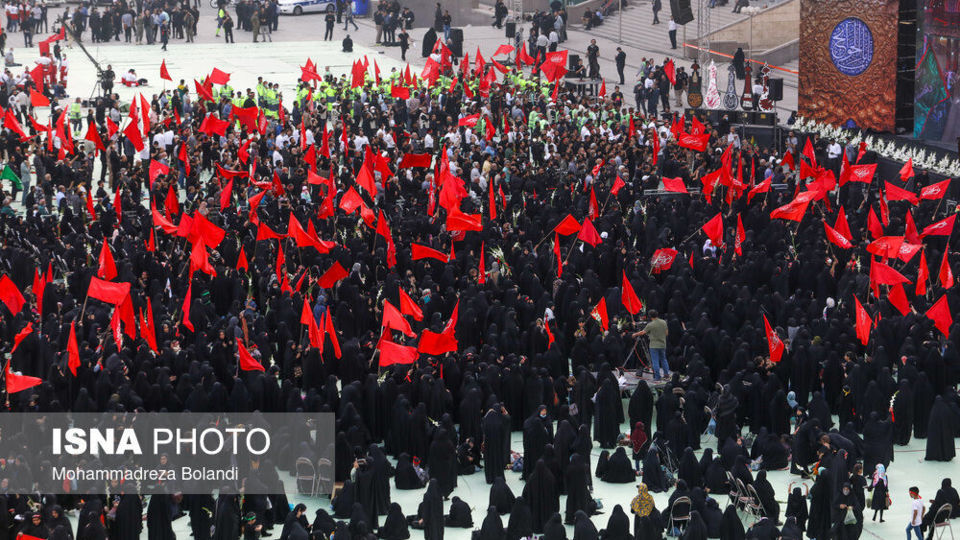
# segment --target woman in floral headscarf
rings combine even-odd
[[[638,517],[644,517],[649,516],[654,509],[654,499],[649,493],[646,484],[640,483],[638,486],[638,495],[633,498],[631,504],[631,511]]]
[[[877,463],[872,478],[867,488],[873,492],[873,498],[870,507],[874,511],[872,520],[876,521],[878,512],[879,512],[880,522],[884,522],[883,517],[883,513],[887,506],[887,500],[889,488],[888,481],[884,465]]]

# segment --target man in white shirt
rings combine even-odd
[[[734,149],[740,150],[741,146],[741,141],[739,136],[736,132],[736,127],[730,127],[730,131],[727,137],[727,143],[733,145]]]
[[[911,530],[915,533],[918,540],[923,540],[921,529],[921,525],[924,517],[925,509],[922,500],[919,495],[919,489],[916,487],[910,487],[909,492],[911,499],[911,520],[906,528],[907,538],[909,540]]]

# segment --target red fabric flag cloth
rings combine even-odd
[[[622,282],[621,299],[624,306],[631,315],[637,315],[643,307],[642,303],[637,296],[633,287],[627,278],[625,271],[623,271],[622,278]]]
[[[222,211],[230,205],[232,195],[233,185],[233,178],[227,184],[225,188],[221,190],[220,197],[220,210]]]
[[[577,233],[581,230],[581,224],[569,213],[553,230],[557,233],[564,236]]]
[[[111,280],[117,276],[117,271],[114,258],[108,244],[105,238],[98,259],[99,268],[98,266],[97,276],[108,281]]]
[[[871,261],[870,278],[872,284],[887,285],[895,285],[905,283],[910,283],[909,279],[904,276],[899,272],[888,265],[880,261]]]
[[[917,205],[919,202],[919,198],[913,193],[907,190],[900,188],[888,181],[885,184],[885,188],[886,196],[889,201],[895,201],[904,200],[910,202],[911,205]]]
[[[6,388],[8,394],[13,394],[42,384],[43,380],[37,377],[23,375],[12,372],[10,369],[8,360],[6,367]],[[20,538],[24,538],[28,535],[24,535]]]
[[[893,258],[898,256],[901,245],[905,239],[901,236],[884,236],[870,243],[867,247],[867,251],[875,255],[886,258]]]
[[[198,238],[202,238],[205,245],[215,250],[222,242],[225,236],[225,230],[214,224],[201,214],[195,212],[192,218],[192,226],[187,240],[194,243]]]
[[[919,264],[918,274],[915,291],[915,296],[922,296],[926,294],[927,288],[927,283],[929,279],[929,269],[925,254],[925,250],[921,250],[921,254]]]
[[[763,315],[764,326],[768,345],[770,360],[773,363],[778,363],[781,359],[785,349],[785,345],[771,326],[765,315]]]
[[[920,198],[924,200],[941,200],[947,192],[951,181],[951,179],[947,179],[942,181],[925,187],[921,189]]]
[[[905,241],[901,245],[896,257],[905,263],[908,263],[923,247],[919,244],[915,244],[909,243]]]
[[[949,331],[953,321],[946,293],[940,299],[931,306],[925,314],[925,316],[933,321],[936,328],[943,333],[945,337],[949,337]]]
[[[909,178],[915,175],[913,167],[912,156],[902,167],[899,172],[901,180],[905,181]]]
[[[84,139],[89,141],[94,144],[96,149],[101,151],[105,150],[105,146],[104,146],[96,126],[94,123],[89,123],[87,131],[85,135],[84,134]]]
[[[715,246],[719,246],[723,244],[723,235],[724,229],[723,224],[722,215],[719,213],[701,227],[701,228]]]
[[[445,263],[449,261],[448,255],[438,250],[425,246],[413,243],[415,244],[411,244],[411,256],[413,260],[418,260],[426,258],[431,258],[439,260]]]
[[[363,200],[357,191],[352,186],[346,190],[339,203],[339,208],[349,215],[359,208],[364,205]]]
[[[77,376],[77,368],[81,365],[80,361],[78,344],[76,334],[75,321],[72,321],[71,324],[67,347],[68,355],[68,367],[72,375],[75,377]]]
[[[663,177],[662,180],[665,190],[671,192],[687,194],[688,192],[686,187],[682,178],[678,177],[674,178]]]
[[[239,271],[242,268],[244,272],[248,272],[249,268],[248,260],[243,245],[241,248],[236,265],[236,269]]]
[[[792,152],[786,152],[783,157],[781,161],[781,165],[788,166],[791,171],[796,170],[795,161]]]
[[[377,190],[372,168],[372,163],[365,159],[355,179],[356,184],[363,188],[372,197],[376,197],[377,193]]]
[[[458,121],[458,126],[463,127],[474,127],[478,122],[480,118],[480,113],[475,113],[475,114],[462,117]]]
[[[838,231],[832,227],[829,226],[826,221],[823,221],[823,225],[825,229],[827,239],[832,243],[843,249],[849,249],[853,246],[849,239],[845,237]]]
[[[856,336],[865,347],[868,343],[872,324],[872,320],[869,314],[862,305],[856,295],[854,298],[855,302],[856,320]]]
[[[336,260],[331,267],[321,276],[317,282],[320,287],[327,289],[332,288],[339,280],[346,278],[349,274],[341,264]]]
[[[239,361],[239,368],[244,371],[265,371],[263,365],[255,359],[252,356],[243,344],[241,340],[237,340],[237,344]]]
[[[182,306],[183,315],[182,320],[182,325],[192,332],[195,332],[193,323],[190,321],[189,317],[192,300],[192,280],[191,278]]]
[[[169,174],[169,167],[159,161],[155,160],[151,160],[149,167],[149,178],[150,186],[152,186],[158,176],[163,175]]]
[[[383,308],[382,327],[388,328],[399,331],[410,337],[415,336],[409,324],[398,309],[388,301],[384,299]]]
[[[605,297],[601,297],[600,300],[590,313],[590,316],[595,319],[605,332],[609,330],[609,325],[606,301]]]
[[[160,78],[166,80],[173,82],[173,80],[169,73],[169,72],[165,63],[165,59],[163,59],[160,68]]]
[[[42,94],[31,88],[30,91],[30,102],[33,107],[45,107],[50,105],[49,99]]]
[[[948,289],[954,285],[954,276],[948,258],[949,250],[945,250],[938,273],[938,277],[941,287]]]
[[[656,274],[670,269],[678,253],[677,250],[670,248],[660,248],[655,251],[651,257],[651,272]]]
[[[955,224],[957,214],[952,214],[951,216],[925,227],[921,233],[921,237],[934,236],[948,236],[951,234]]]
[[[901,283],[890,288],[888,292],[888,300],[900,313],[904,317],[910,310],[909,302],[906,296],[904,288]]]
[[[412,316],[417,321],[423,321],[423,314],[421,309],[413,299],[401,288],[399,289],[400,305],[401,314]]]
[[[737,218],[737,226],[735,238],[735,242],[734,246],[736,255],[742,256],[742,244],[745,240],[745,231],[742,223],[742,219],[741,214],[738,213]]]
[[[86,190],[86,208],[91,220],[96,220],[97,218],[96,212],[91,193],[91,190]]]
[[[449,231],[482,231],[482,218],[480,214],[466,214],[461,211],[455,209],[448,213],[446,221],[446,229]]]
[[[416,350],[420,353],[431,355],[441,355],[450,352],[455,352],[458,348],[458,343],[452,332],[448,332],[436,333],[429,330],[423,330]]]
[[[428,153],[417,154],[411,153],[405,153],[398,166],[398,169],[418,167],[423,168],[430,168],[432,161],[432,155]]]
[[[771,219],[782,219],[799,222],[801,221],[812,199],[802,199],[798,198],[786,204],[773,210],[770,215]],[[804,192],[808,194],[813,192]]]
[[[209,83],[223,85],[228,83],[230,79],[230,74],[223,71],[215,67],[214,67],[208,79]]]
[[[620,176],[617,176],[612,187],[611,186],[610,192],[613,196],[617,196],[620,190],[626,185]]]
[[[219,135],[225,135],[226,131],[229,126],[229,120],[221,120],[215,117],[211,114],[208,114],[203,120],[197,131],[210,135],[218,134]]]
[[[151,207],[151,211],[153,219],[153,227],[159,227],[168,234],[176,234],[178,230],[178,227],[160,213],[155,207]]]
[[[868,229],[870,233],[872,238],[877,239],[883,236],[883,227],[872,206],[870,207],[868,218]]]
[[[117,283],[115,282],[105,281],[93,276],[88,287],[87,296],[94,298],[113,305],[118,305],[124,301],[129,294],[131,284],[126,282]]]
[[[770,191],[772,186],[772,178],[768,178],[757,185],[748,192],[748,200],[747,198],[748,205],[752,200],[752,198],[758,194],[762,193],[766,193]]]
[[[497,56],[505,54],[509,55],[516,49],[511,45],[505,44],[501,44],[496,50],[492,56]]]
[[[849,167],[848,181],[853,182],[857,182],[869,184],[872,183],[877,166],[877,164],[868,164],[864,165],[853,165]]]
[[[486,279],[485,260],[485,244],[486,243],[482,242],[481,247],[478,266],[478,284],[485,284]]]
[[[605,84],[605,80],[602,80],[600,90],[599,88],[598,97],[601,97],[599,98],[605,97],[607,93]]]
[[[577,237],[577,239],[581,240],[595,247],[603,241],[590,219],[586,219],[581,227]]]
[[[668,79],[672,85],[676,85],[676,71],[674,61],[671,59],[664,64],[663,70]]]
[[[19,135],[21,139],[25,139],[30,138],[24,131],[18,120],[16,118],[11,110],[7,110],[4,117],[3,126],[13,131]]]
[[[338,360],[341,356],[341,350],[335,328],[333,324],[331,310],[327,309],[325,313],[324,320],[324,333],[329,337],[334,350],[335,355]]]
[[[679,146],[699,152],[703,152],[706,150],[710,135],[706,133],[699,135],[691,133],[684,133],[679,137],[678,142]]]
[[[801,154],[809,159],[813,167],[817,167],[817,162],[816,157],[812,143],[812,137],[808,136],[806,139],[803,150],[802,150]]]
[[[852,235],[847,220],[844,209],[841,205],[838,211],[838,214],[833,228],[845,238],[848,240],[852,240]]]
[[[553,251],[555,256],[557,267],[557,276],[558,278],[562,277],[563,271],[563,259],[559,245],[559,235],[555,232]]]
[[[396,364],[405,365],[413,364],[419,357],[419,353],[416,347],[400,345],[385,339],[380,341],[379,348],[380,352],[379,365],[381,368]]]
[[[28,322],[26,326],[17,333],[14,337],[14,342],[13,346],[11,350],[11,355],[16,351],[20,343],[28,336],[33,332],[32,322]]]
[[[390,94],[392,98],[407,100],[410,96],[410,91],[408,87],[402,86],[396,86],[391,83],[391,90]]]

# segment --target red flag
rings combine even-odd
[[[136,152],[141,152],[144,148],[144,143],[139,129],[135,121],[131,121],[123,131],[124,135],[130,140]]]
[[[938,277],[941,287],[948,289],[952,287],[954,283],[954,278],[948,257],[949,253],[949,249],[945,249],[943,257],[939,270]]]
[[[904,317],[910,310],[910,306],[906,296],[904,288],[902,284],[898,284],[891,287],[888,292],[888,300]]]
[[[934,236],[949,236],[952,232],[956,220],[957,214],[952,214],[951,216],[930,225],[923,229],[921,233],[921,237]]]
[[[265,371],[263,365],[255,359],[251,355],[243,344],[238,338],[237,343],[239,362],[239,368],[244,371]]]
[[[871,317],[861,304],[858,298],[854,297],[856,314],[856,334],[861,343],[865,346],[868,344],[872,323]]]
[[[430,168],[432,161],[432,155],[428,153],[419,154],[405,153],[398,166],[398,169],[417,167],[424,168]]]
[[[239,271],[242,268],[244,272],[248,272],[249,268],[248,260],[243,246],[241,248],[236,265],[236,269]]]
[[[399,289],[400,305],[401,314],[412,316],[417,321],[423,321],[423,314],[421,309],[413,299],[401,288]]]
[[[870,275],[871,283],[883,285],[893,285],[911,282],[906,277],[885,263],[880,261],[871,261]]]
[[[741,216],[738,212],[737,219],[737,230],[735,240],[735,252],[738,256],[742,256],[742,244],[745,240],[745,233]]]
[[[905,200],[909,202],[913,205],[917,205],[919,201],[918,197],[913,193],[904,189],[898,187],[888,181],[885,185],[886,196],[888,200],[893,201]]]
[[[230,179],[225,188],[221,190],[220,197],[220,210],[222,211],[230,205],[231,198],[232,194],[233,184],[233,179]]]
[[[620,176],[617,176],[611,189],[610,188],[610,192],[613,196],[617,196],[620,190],[627,184],[622,180]]]
[[[781,165],[787,165],[791,171],[796,170],[795,161],[792,152],[786,152],[783,157],[782,162],[781,160]]]
[[[691,133],[683,133],[678,139],[678,144],[680,147],[690,149],[699,152],[703,152],[706,150],[710,135],[706,133],[699,135]]]
[[[228,83],[230,79],[230,74],[223,71],[215,67],[214,67],[208,79],[209,83],[223,85]]]
[[[192,332],[194,332],[194,327],[193,323],[189,319],[189,315],[191,306],[192,298],[192,278],[182,305],[183,316],[182,321],[183,326],[187,328]]]
[[[73,376],[77,377],[77,368],[81,365],[80,361],[78,344],[76,334],[75,321],[72,321],[71,324],[67,347],[68,355],[68,367]]]
[[[770,215],[771,219],[782,219],[800,222],[802,219],[812,199],[810,198],[802,198],[798,197],[790,202],[773,210]],[[813,192],[804,192],[807,193],[815,193]]]
[[[482,231],[481,217],[480,214],[465,214],[458,210],[454,209],[454,211],[448,213],[446,221],[446,229],[449,231]]]
[[[336,260],[331,267],[321,276],[317,282],[320,287],[327,289],[332,288],[339,280],[346,278],[349,274],[341,264]]]
[[[601,98],[605,97],[607,93],[605,84],[605,80],[602,80],[600,88],[598,93],[598,97]]]
[[[387,339],[383,339],[379,345],[380,354],[379,365],[381,368],[396,364],[405,365],[413,364],[419,357],[419,353],[416,347],[399,345]]]
[[[723,226],[722,215],[719,213],[701,227],[704,232],[715,246],[720,246],[723,242]]]
[[[913,168],[912,156],[902,167],[899,172],[900,178],[905,181],[909,178],[915,175]]]
[[[590,193],[590,197],[588,206],[589,212],[589,216],[590,220],[596,220],[599,216],[599,206],[595,192],[594,188],[591,184]]]
[[[925,250],[921,250],[917,281],[915,291],[915,296],[922,296],[926,294],[927,288],[927,283],[929,279],[929,270],[927,261],[925,255]]]
[[[13,394],[40,385],[44,381],[37,377],[22,375],[10,371],[9,360],[6,366],[6,377],[5,375],[7,394]]]
[[[449,260],[448,256],[444,253],[438,250],[425,246],[413,243],[415,244],[411,244],[411,256],[413,260],[420,260],[426,258],[432,258],[445,263]]]
[[[637,315],[643,307],[642,303],[636,294],[624,271],[623,270],[622,279],[621,299],[624,306],[631,315]]]
[[[581,230],[581,225],[570,213],[554,228],[554,232],[564,236],[577,233]]]
[[[672,59],[669,59],[664,65],[663,70],[668,79],[672,85],[676,85],[676,71],[674,63]]]
[[[651,272],[656,274],[670,269],[678,253],[677,250],[670,248],[660,248],[655,251],[651,257]]]
[[[604,332],[608,331],[609,326],[606,302],[605,297],[602,296],[600,300],[590,313],[590,316],[596,320],[600,325]]]
[[[328,309],[325,313],[325,318],[324,330],[326,335],[330,338],[336,358],[341,358],[341,350],[335,328],[334,327],[330,310]]]
[[[149,167],[149,183],[151,188],[157,177],[161,175],[165,175],[169,174],[169,167],[166,165],[156,160],[151,160]],[[172,190],[173,186],[171,185],[170,189]]]
[[[686,187],[682,178],[678,177],[674,178],[663,177],[662,180],[665,190],[671,192],[687,194],[688,192]]]
[[[93,200],[91,194],[91,190],[86,190],[86,207],[91,220],[96,220],[97,218]]]
[[[559,235],[555,232],[555,236],[553,250],[555,255],[557,266],[557,276],[558,278],[562,277],[563,270],[562,265],[563,264],[561,251],[559,245]]]
[[[945,337],[949,337],[949,331],[953,321],[946,293],[940,299],[932,305],[924,315],[933,321],[936,328],[943,333]]]
[[[772,186],[772,178],[767,178],[767,179],[758,184],[748,192],[748,204],[751,202],[752,198],[758,194],[762,193],[766,193],[770,191]]]
[[[409,324],[403,316],[400,311],[386,300],[384,300],[383,307],[382,327],[388,328],[399,331],[411,337],[415,336]]]
[[[478,284],[485,284],[486,279],[485,260],[485,244],[486,243],[482,242],[480,253],[478,268]]]
[[[161,64],[160,69],[160,78],[166,80],[173,82],[173,80],[169,73],[164,59]]]
[[[20,343],[28,336],[33,332],[32,322],[28,322],[26,326],[17,333],[14,337],[14,341],[13,346],[11,350],[11,355],[16,351]]]
[[[764,314],[763,316],[764,326],[768,345],[770,360],[773,363],[777,363],[781,360],[785,347],[782,341],[777,334],[772,328]]]
[[[873,180],[877,166],[877,164],[868,164],[864,165],[853,165],[849,167],[848,181],[855,182],[870,184]]]
[[[812,137],[807,137],[804,147],[801,154],[806,157],[810,160],[812,166],[815,168],[817,167],[817,162],[814,150],[812,144]]]
[[[547,334],[548,340],[548,350],[552,344],[556,341],[554,335],[551,330],[550,328],[549,321],[545,321],[544,323],[544,327]]]
[[[942,181],[925,187],[921,189],[920,198],[924,200],[941,200],[947,192],[951,179],[947,179]]]
[[[843,249],[849,249],[853,246],[848,238],[847,238],[834,228],[829,226],[825,220],[823,223],[825,230],[827,239],[832,243]]]
[[[875,240],[883,236],[883,228],[881,223],[876,214],[871,206],[869,211],[868,220],[868,229],[871,235]]]
[[[42,94],[31,88],[30,91],[30,102],[33,107],[45,107],[50,105],[48,98]]]
[[[577,238],[595,247],[603,241],[590,219],[586,219],[580,229]]]
[[[87,292],[87,296],[94,298],[113,305],[118,305],[124,301],[129,294],[131,284],[125,282],[119,283],[111,282],[102,280],[94,276],[91,279]]]
[[[208,114],[203,120],[197,131],[210,135],[218,134],[219,135],[225,135],[226,131],[230,124],[229,120],[221,120],[213,116],[213,114]]]
[[[99,269],[98,267],[97,276],[106,280],[111,280],[117,276],[117,271],[114,258],[107,242],[105,238],[98,259]]]

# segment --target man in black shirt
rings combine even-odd
[[[334,25],[337,20],[335,13],[327,12],[325,19],[326,27],[324,36],[324,40],[331,40],[333,36],[333,31]]]
[[[596,43],[596,39],[592,39],[590,45],[587,49],[587,53],[589,68],[589,78],[594,79],[599,77],[599,65],[598,61],[599,53],[599,48]]]
[[[615,58],[616,66],[619,77],[619,84],[621,85],[625,84],[625,80],[624,71],[625,67],[626,55],[622,48],[617,47],[617,54]]]

